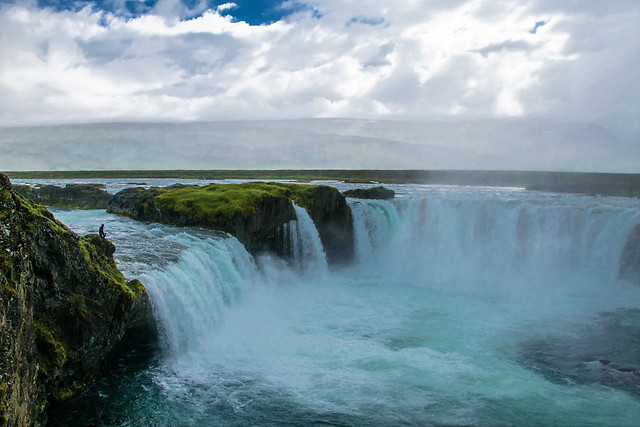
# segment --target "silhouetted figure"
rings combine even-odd
[[[102,224],[99,229],[99,233],[100,237],[105,238],[106,238],[106,233],[104,231],[104,224]]]

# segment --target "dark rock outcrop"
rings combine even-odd
[[[284,239],[284,225],[296,218],[292,201],[308,211],[317,228],[330,264],[338,264],[350,261],[353,257],[353,233],[351,212],[344,197],[333,187],[272,183],[248,183],[243,184],[214,184],[204,187],[175,187],[143,189],[133,188],[123,190],[115,195],[106,211],[141,220],[152,221],[182,226],[193,226],[223,231],[235,236],[252,255],[267,251],[286,257]]]
[[[382,186],[375,187],[366,189],[356,189],[344,191],[342,194],[346,197],[349,197],[363,199],[390,199],[395,197],[395,193],[393,190],[387,189]]]
[[[16,192],[25,196],[36,203],[48,206],[54,206],[78,209],[106,209],[110,200],[114,197],[102,189],[96,184],[69,184],[64,187],[49,185],[33,189],[29,191],[19,187]]]
[[[196,209],[184,211],[158,200],[158,196],[172,190],[179,189],[184,187],[171,186],[164,188],[152,188],[148,190],[136,188],[125,189],[117,193],[107,209],[109,213],[113,213],[139,220],[158,222],[172,225],[198,227],[222,231],[233,235],[241,241],[250,253],[255,254],[266,251],[282,253],[282,240],[283,224],[295,219],[295,213],[290,201],[286,198],[270,196],[263,197],[254,204],[255,213],[245,217],[239,211],[230,217],[224,215],[216,216],[203,216],[198,214]]]
[[[619,277],[623,279],[628,280],[640,285],[640,223],[633,228],[624,245],[620,258],[619,271]]]
[[[80,237],[56,220],[50,212],[13,192],[9,181],[4,175],[0,175],[0,424],[15,425],[41,425],[46,421],[46,406],[64,400],[76,394],[98,378],[115,346],[125,337],[139,336],[133,341],[140,344],[142,337],[154,337],[155,326],[148,297],[144,286],[137,280],[127,282],[112,258],[115,248],[112,243],[95,235]]]
[[[29,198],[29,196],[33,190],[33,187],[26,185],[12,184],[12,188],[15,193],[27,198]]]
[[[316,190],[306,203],[302,205],[309,213],[317,229],[327,256],[327,260],[329,264],[345,264],[351,261],[354,256],[354,241],[352,215],[351,210],[346,202],[345,197],[341,194],[335,188],[326,186],[318,186]]]

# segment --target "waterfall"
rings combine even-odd
[[[252,258],[241,243],[234,238],[210,238],[202,239],[185,235],[181,237],[189,247],[183,251],[177,262],[168,265],[161,269],[147,272],[140,276],[148,291],[158,318],[165,347],[172,354],[180,354],[186,351],[199,348],[202,341],[215,329],[219,327],[229,309],[240,300],[245,291],[259,276]]]
[[[304,272],[305,275],[317,277],[322,276],[328,271],[328,267],[324,250],[316,227],[308,213],[305,209],[294,204],[296,219],[291,221],[285,225],[285,252],[290,254],[294,266],[300,272]]]
[[[261,277],[253,259],[238,240],[232,237],[222,238],[199,238],[189,235],[183,235],[181,244],[185,247],[178,260],[157,270],[139,276],[148,289],[161,325],[165,346],[170,353],[177,354],[201,348],[210,333],[218,328],[224,322],[228,312],[241,298],[246,289],[257,281],[273,281],[273,277]],[[306,277],[321,278],[328,272],[327,262],[317,230],[311,218],[304,208],[294,205],[297,219],[285,225],[285,242],[290,251],[295,272]],[[275,276],[273,267],[262,272],[268,276]]]
[[[572,272],[609,281],[617,280],[621,254],[626,241],[640,220],[637,210],[596,206],[547,205],[540,203],[517,203],[511,200],[452,200],[445,198],[418,198],[407,200],[386,201],[370,200],[350,200],[354,221],[355,244],[358,261],[374,269],[386,265],[393,265],[394,272],[401,271],[447,282],[483,278],[490,281],[509,273],[514,277],[526,273],[528,278],[539,277],[542,281],[547,273]]]
[[[356,259],[352,265],[328,270],[319,235],[307,211],[295,205],[296,220],[284,225],[282,235],[286,259],[262,254],[254,259],[234,237],[210,231],[139,222],[98,211],[56,211],[55,216],[75,221],[84,230],[95,230],[95,224],[106,223],[117,249],[115,259],[127,278],[139,278],[147,288],[164,340],[162,361],[143,372],[95,385],[95,391],[82,393],[74,411],[64,408],[61,424],[93,425],[108,419],[135,425],[252,425],[257,424],[410,425],[554,425],[577,424],[636,425],[640,412],[637,384],[640,288],[637,284],[640,205],[636,200],[559,195],[511,190],[420,187],[408,190],[391,201],[347,199],[352,211]],[[76,414],[89,410],[93,414],[87,419]]]
[[[352,199],[349,202],[354,220],[354,241],[356,258],[358,262],[365,262],[373,257],[375,253],[379,252],[392,238],[393,233],[398,230],[400,218],[394,206],[390,203],[386,201],[376,200],[363,201]]]

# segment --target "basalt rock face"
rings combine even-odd
[[[48,206],[54,206],[78,209],[106,209],[109,202],[114,196],[101,189],[99,185],[93,184],[69,184],[64,187],[49,185],[27,191],[21,187],[16,189],[18,193],[24,195],[36,203]]]
[[[637,224],[632,230],[626,241],[621,254],[619,269],[619,277],[623,279],[631,281],[637,284],[640,284],[640,224]]]
[[[329,264],[345,264],[353,260],[354,254],[354,236],[352,215],[351,210],[344,197],[337,189],[325,186],[318,186],[312,197],[303,206],[309,213],[317,229],[327,256],[327,260]]]
[[[365,189],[356,189],[344,191],[343,194],[346,197],[358,198],[363,199],[390,199],[395,197],[395,193],[393,190],[387,189],[381,186]]]
[[[154,338],[155,326],[148,297],[144,286],[137,280],[127,282],[112,258],[115,248],[112,243],[95,235],[80,237],[56,220],[44,207],[36,205],[11,191],[10,181],[0,174],[0,425],[40,425],[46,422],[46,406],[64,400],[76,394],[98,378],[114,348],[125,337],[137,335],[139,339],[127,341],[141,343],[141,337]]]
[[[211,185],[204,187],[175,187],[143,189],[126,189],[116,194],[106,211],[141,220],[152,221],[182,226],[193,226],[222,231],[234,236],[254,255],[267,251],[286,257],[284,226],[290,221],[296,219],[292,201],[308,211],[317,228],[330,265],[350,261],[353,257],[353,233],[351,212],[344,197],[334,188],[323,186],[310,186],[291,184],[248,183],[238,184]]]

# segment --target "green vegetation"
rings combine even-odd
[[[57,232],[65,233],[70,231],[69,228],[62,223],[56,220],[52,214],[43,206],[35,203],[29,200],[22,196],[16,194],[16,196],[19,200],[21,204],[26,210],[27,213],[33,216],[38,217],[47,221],[52,228]],[[30,221],[26,224],[30,231],[35,232],[35,225]]]
[[[7,409],[6,405],[4,401],[4,397],[6,394],[8,390],[8,386],[7,382],[2,381],[4,382],[0,382],[0,426],[5,426],[7,423],[6,411]]]
[[[48,402],[65,400],[79,393],[107,367],[107,356],[116,349],[116,345],[130,331],[142,340],[153,340],[154,322],[144,286],[138,281],[127,282],[112,258],[116,248],[111,242],[96,235],[78,236],[61,223],[44,207],[12,191],[12,186],[6,177],[0,173],[0,218],[2,222],[3,235],[0,251],[0,299],[5,307],[1,329],[2,336],[7,338],[0,349],[0,360],[15,360],[16,363],[2,363],[4,380],[25,373],[37,375],[34,380],[20,384],[8,404],[6,383],[0,383],[0,424],[15,424],[16,411],[7,413],[7,407],[26,397],[31,423],[39,425]],[[136,343],[132,341],[116,351],[135,347]]]
[[[253,182],[240,184],[212,184],[204,187],[192,186],[164,191],[155,198],[155,202],[160,209],[170,209],[183,215],[193,215],[199,218],[214,222],[222,220],[229,221],[238,214],[245,218],[255,215],[260,202],[267,198],[288,198],[292,199],[301,206],[308,206],[315,192],[319,186],[278,183]]]
[[[308,210],[314,199],[317,193],[323,186],[317,185],[301,185],[297,184],[277,183],[271,183],[271,185],[275,185],[280,187],[285,188],[290,191],[286,195],[294,201],[297,205],[305,208]]]
[[[96,178],[129,179],[162,178],[214,180],[231,179],[262,180],[291,180],[303,182],[318,180],[335,180],[356,183],[407,183],[451,185],[511,186],[550,191],[573,192],[634,197],[640,197],[640,174],[600,173],[561,172],[543,171],[474,171],[452,170],[139,170],[135,171],[125,170],[113,171],[40,171],[6,172],[7,177],[21,179],[85,179]]]
[[[5,295],[8,299],[12,299],[16,294],[16,285],[15,280],[13,276],[13,268],[11,260],[10,255],[3,251],[0,254],[0,273],[4,276],[3,285]]]
[[[35,321],[36,342],[40,359],[40,369],[46,376],[55,376],[55,372],[64,364],[67,359],[67,350],[61,341],[55,339],[59,334],[43,321]]]
[[[53,399],[59,402],[66,400],[74,396],[85,389],[89,384],[82,382],[78,381],[74,381],[69,387],[57,389],[52,395]]]
[[[123,274],[118,269],[110,254],[105,257],[106,248],[103,246],[112,244],[106,241],[97,235],[79,236],[80,247],[84,258],[88,265],[88,268],[98,273],[107,279],[109,283],[118,287],[121,291],[125,293],[130,301],[134,301],[136,294],[135,290],[130,289]]]

